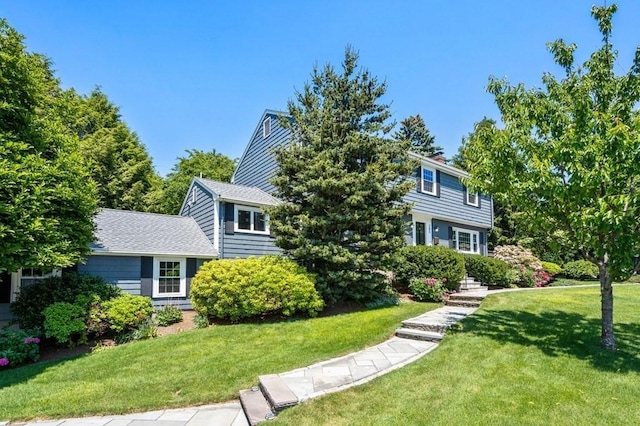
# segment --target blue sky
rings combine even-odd
[[[539,86],[542,72],[558,72],[544,43],[560,38],[579,44],[578,57],[582,60],[601,43],[596,23],[590,16],[591,0],[487,1],[294,1],[135,1],[113,0],[106,2],[66,1],[0,0],[0,15],[25,36],[28,49],[50,57],[64,87],[73,87],[81,93],[89,93],[97,84],[120,109],[124,119],[145,144],[159,173],[165,175],[186,149],[215,150],[232,158],[240,157],[264,109],[285,109],[287,101],[307,82],[314,65],[340,64],[346,44],[360,51],[360,64],[388,83],[387,101],[397,122],[409,115],[421,114],[448,158],[456,153],[461,140],[483,116],[500,118],[492,97],[484,91],[489,76],[507,77],[511,82]],[[626,72],[639,41],[640,1],[621,0],[614,21],[613,44],[621,52],[617,72]]]

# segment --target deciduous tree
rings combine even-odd
[[[409,142],[386,138],[392,127],[388,105],[379,101],[387,86],[357,64],[358,54],[347,48],[341,74],[330,65],[313,70],[311,82],[288,103],[289,116],[281,122],[292,131],[291,142],[275,151],[278,168],[272,181],[283,203],[271,210],[271,225],[276,235],[276,244],[300,263],[317,274],[318,286],[327,301],[348,300],[364,301],[379,296],[385,287],[384,277],[379,273],[396,250],[404,244],[405,223],[403,218],[410,210],[403,197],[413,185],[405,180],[417,167],[408,157]]]
[[[527,89],[521,84],[512,87],[507,81],[491,78],[487,90],[494,95],[505,127],[500,130],[491,128],[479,133],[468,148],[474,161],[468,164],[472,179],[470,184],[507,200],[521,211],[528,212],[531,222],[550,233],[557,230],[565,231],[572,246],[599,268],[602,312],[601,347],[611,350],[616,348],[613,324],[613,280],[627,277],[633,271],[633,256],[640,247],[640,180],[640,116],[636,107],[640,99],[640,47],[636,50],[631,69],[623,75],[616,75],[614,71],[617,55],[611,43],[612,18],[618,7],[614,5],[607,7],[592,7],[592,13],[602,35],[602,44],[581,67],[575,64],[576,45],[559,40],[548,45],[556,63],[564,69],[565,74],[560,80],[549,73],[543,75],[543,89]]]

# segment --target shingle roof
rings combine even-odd
[[[102,209],[93,220],[96,225],[96,241],[89,246],[93,253],[126,253],[131,254],[200,256],[217,257],[217,251],[202,231],[193,218],[169,215],[107,209]]]
[[[196,178],[196,180],[213,192],[218,195],[221,199],[230,201],[243,202],[251,204],[266,205],[277,205],[280,201],[266,192],[256,187],[219,182],[207,179],[200,178]]]

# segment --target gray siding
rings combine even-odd
[[[264,118],[271,117],[271,133],[267,138],[263,138],[262,127],[262,122],[261,120],[245,152],[243,157],[235,170],[233,182],[237,184],[255,186],[268,193],[274,195],[275,189],[269,180],[277,166],[275,160],[272,149],[288,142],[290,138],[290,132],[281,125],[277,114],[267,113]]]
[[[441,172],[440,173],[440,196],[429,195],[418,191],[418,183],[416,182],[413,189],[405,196],[405,201],[410,202],[414,204],[412,211],[425,214],[446,220],[450,220],[454,222],[461,221],[475,224],[482,229],[487,229],[492,227],[492,205],[490,197],[484,195],[480,195],[480,206],[478,207],[467,205],[464,201],[464,187],[457,177]]]
[[[9,321],[14,319],[13,315],[11,313],[9,308],[10,304],[8,303],[0,303],[0,321]]]
[[[102,277],[106,282],[115,283],[120,280],[139,280],[141,277],[141,260],[139,256],[111,256],[91,255],[86,259],[85,263],[78,264],[78,273],[94,275]]]
[[[222,231],[220,235],[221,237],[220,258],[246,258],[250,256],[276,255],[281,254],[281,250],[274,245],[274,238],[270,235],[258,234],[243,232],[226,232]],[[226,203],[221,203],[220,210],[222,212],[220,220],[220,229],[225,230],[226,212]],[[233,222],[234,218],[230,217],[230,221]]]
[[[479,243],[480,254],[487,255],[487,230],[483,228],[464,225],[448,221],[437,220],[433,219],[432,223],[434,231],[437,226],[439,228],[438,233],[434,232],[432,236],[440,238],[439,245],[450,247],[451,242],[450,227],[454,227],[466,229],[472,231],[479,231]]]
[[[214,234],[215,215],[214,202],[212,195],[201,186],[198,182],[194,182],[192,187],[196,188],[196,202],[192,203],[186,202],[180,213],[181,216],[189,216],[193,218],[212,244],[216,246],[217,242],[215,241]],[[188,200],[191,201],[191,191],[187,196]]]

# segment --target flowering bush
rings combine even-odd
[[[29,361],[36,362],[39,358],[39,346],[40,340],[38,337],[34,337],[29,333],[22,331],[11,330],[7,328],[3,328],[0,332],[0,367],[13,367]]]
[[[514,245],[504,245],[495,247],[494,252],[494,257],[505,262],[513,268],[518,268],[523,267],[529,270],[536,271],[544,269],[541,262],[529,249]]]
[[[420,301],[435,302],[441,302],[447,299],[449,294],[446,285],[447,279],[443,278],[439,279],[435,278],[414,278],[410,281],[409,288],[413,295]]]

